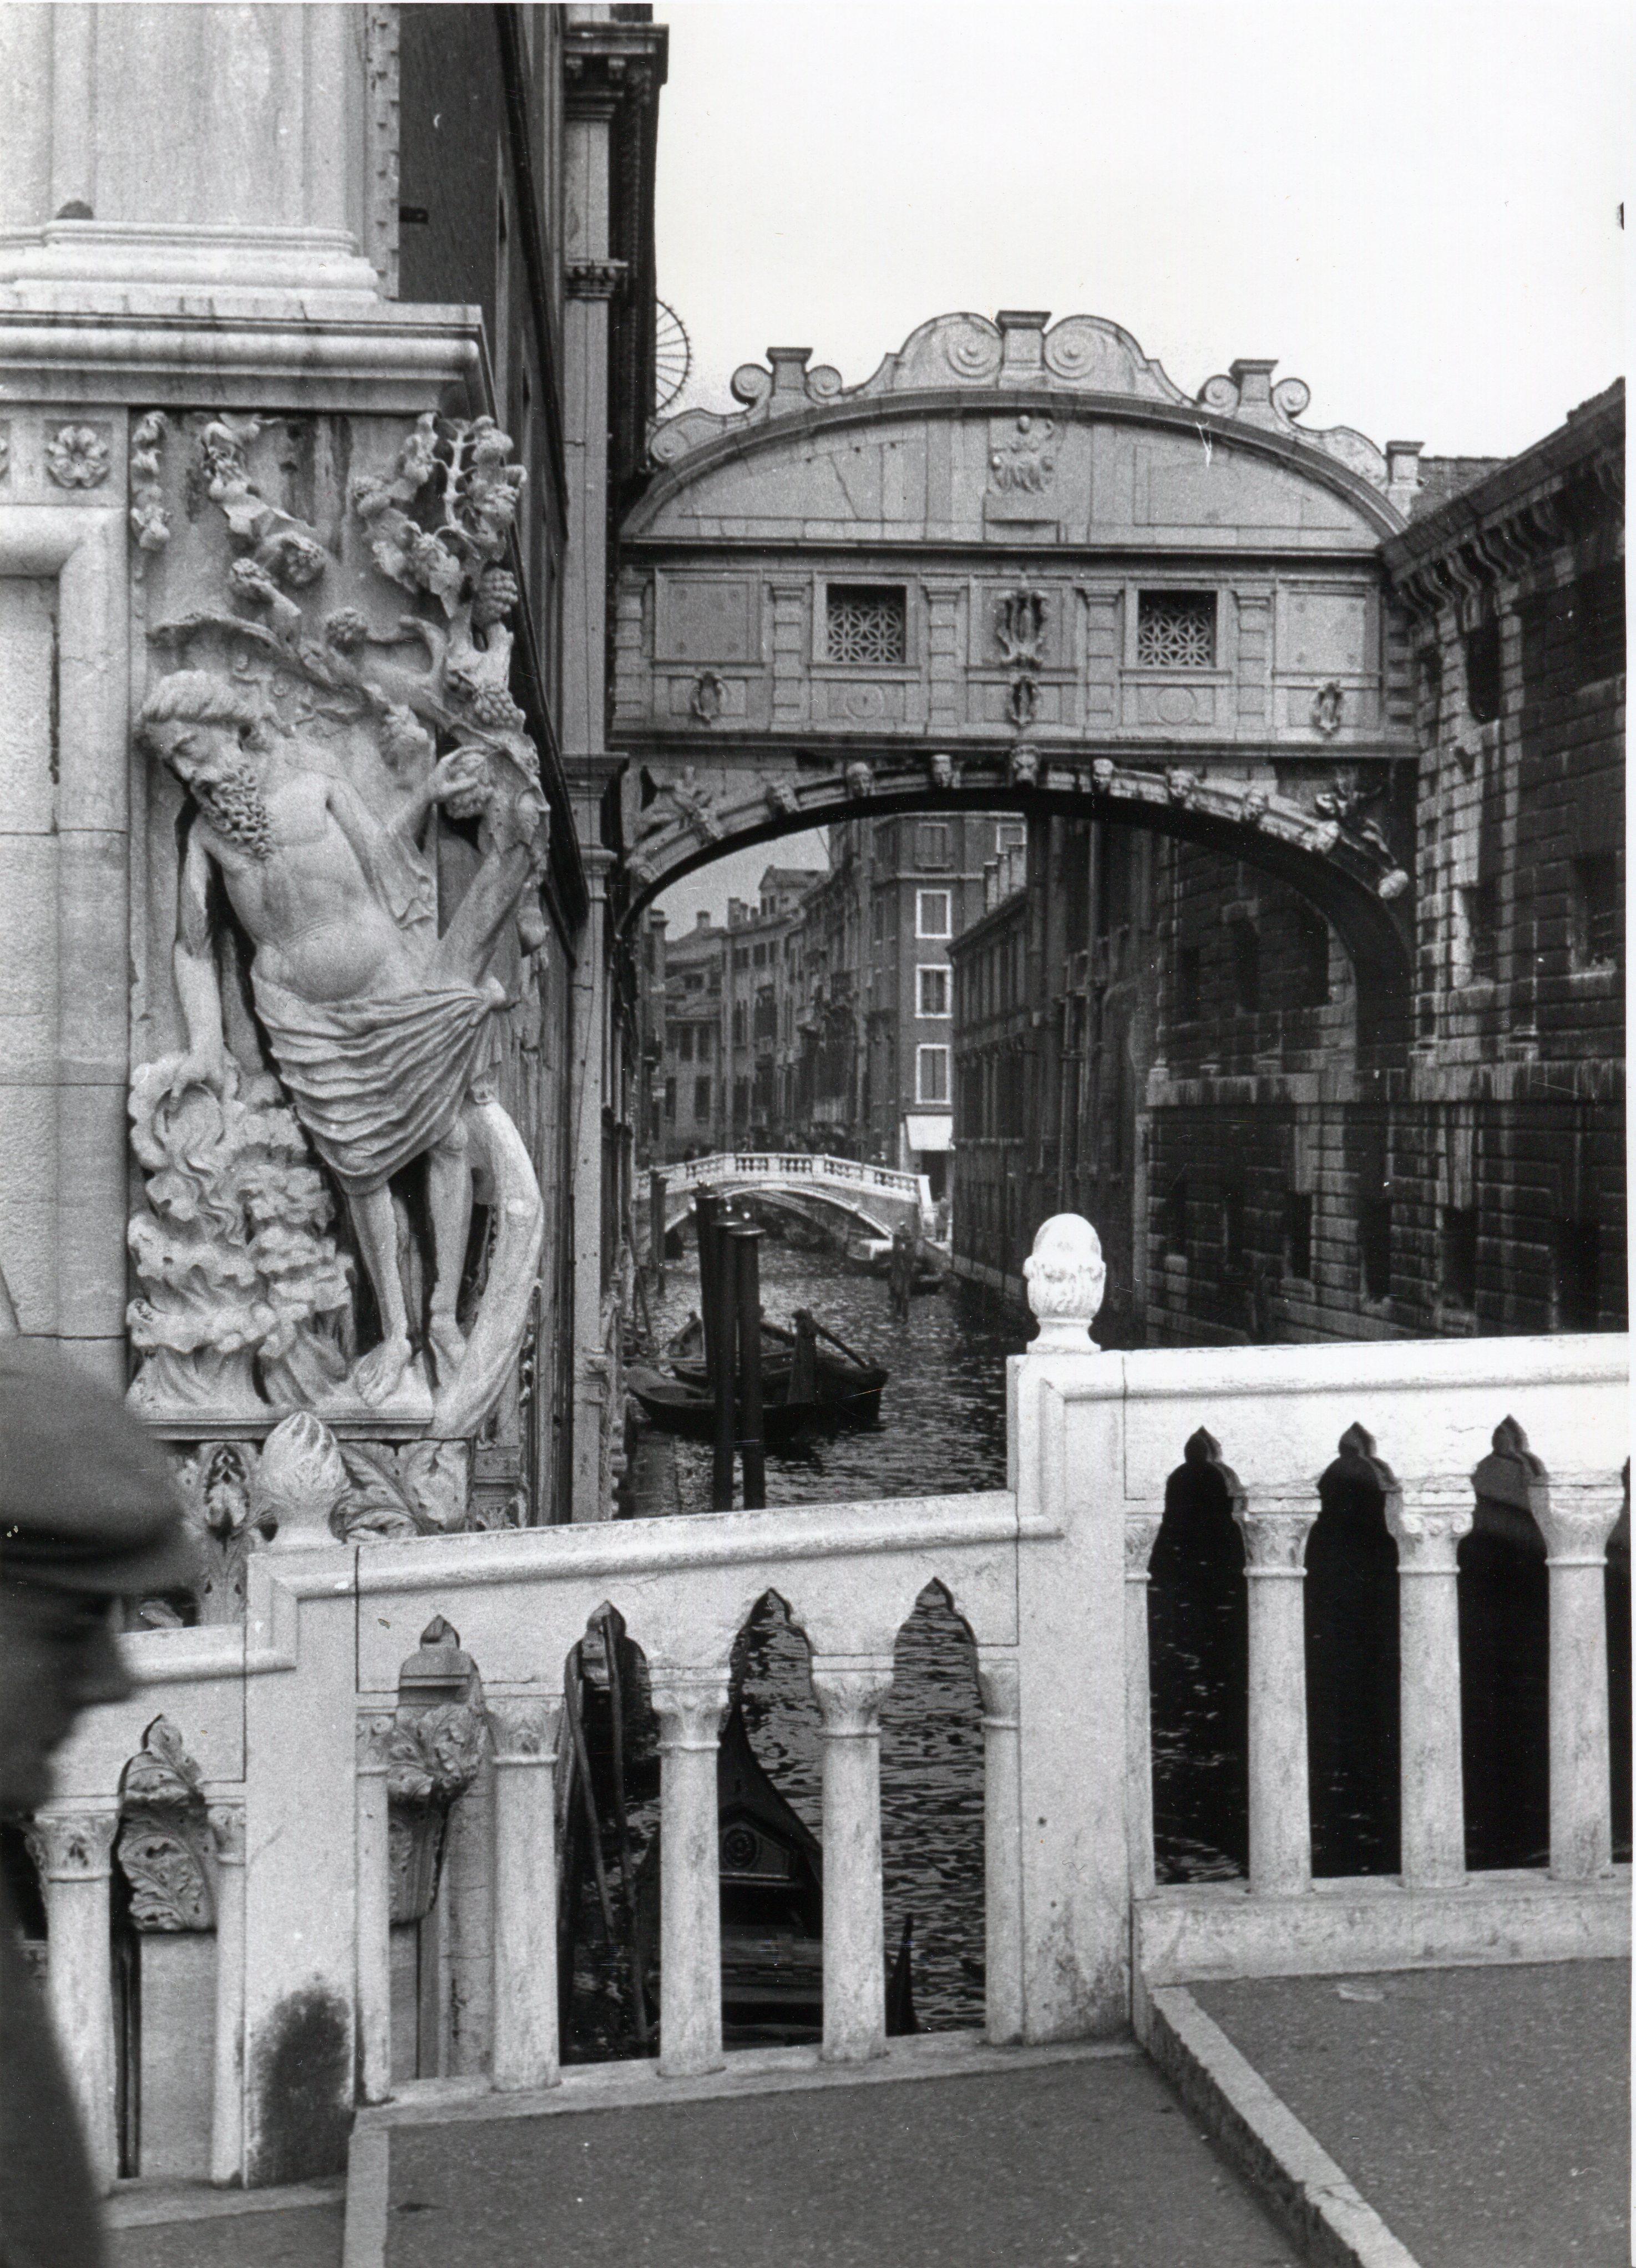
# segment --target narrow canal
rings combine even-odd
[[[800,1306],[891,1373],[876,1427],[824,1432],[767,1459],[767,1499],[773,1506],[999,1487],[1006,1470],[1005,1359],[1023,1348],[1027,1320],[958,1281],[914,1300],[906,1322],[891,1317],[885,1282],[853,1271],[839,1256],[803,1252],[768,1236],[762,1245],[763,1306],[770,1319],[785,1323]],[[945,1600],[929,1594],[899,1633],[894,1686],[883,1707],[881,1756],[885,1914],[888,1948],[912,1918],[914,1999],[922,2029],[980,2025],[983,1997],[983,1749],[974,1662],[962,1629]],[[1240,1538],[1223,1502],[1181,1480],[1152,1561],[1151,1611],[1156,1859],[1161,1882],[1242,1874],[1247,1858],[1246,1604]],[[1323,1874],[1390,1872],[1397,1866],[1396,1554],[1375,1506],[1330,1497],[1309,1543],[1307,1594],[1315,1870]],[[1543,1864],[1547,1837],[1544,1557],[1481,1534],[1462,1546],[1469,1863],[1475,1867]],[[752,1749],[778,1790],[814,1834],[821,1822],[818,1721],[803,1639],[769,1601],[741,1637],[734,1675]],[[585,1867],[571,2007],[571,2053],[631,2053],[630,1959],[604,1918],[622,1893],[609,1839],[606,1904]],[[1610,1583],[1618,1849],[1629,1856],[1628,1555]],[[624,1742],[636,1870],[658,1821],[655,1734],[636,1664]],[[662,1500],[647,1491],[642,1511],[709,1512],[710,1447],[677,1439]],[[690,1246],[652,1307],[652,1345],[660,1350],[700,1304],[696,1256]],[[586,1705],[599,1780],[607,1768],[593,1690]]]

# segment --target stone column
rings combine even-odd
[[[653,1671],[652,1703],[659,1720],[661,1764],[661,2046],[658,2067],[662,2077],[694,2076],[722,2068],[719,1864],[717,1793],[718,1738],[730,1693],[726,1672]]]
[[[110,2191],[118,2172],[109,1894],[112,1845],[119,1817],[112,1804],[107,1809],[37,1812],[26,1835],[40,1873],[48,1929],[48,2000],[65,2068],[80,2114],[92,2174],[99,2195]]]
[[[1549,1589],[1549,1675],[1551,1874],[1558,1881],[1588,1881],[1607,1873],[1611,1864],[1610,1778],[1605,1582],[1606,1543],[1622,1508],[1617,1485],[1577,1489],[1552,1482],[1533,1491],[1534,1515],[1546,1543]]]
[[[1457,1541],[1473,1527],[1472,1503],[1420,1498],[1405,1505],[1398,1491],[1386,1492],[1385,1518],[1398,1550],[1400,1618],[1401,1874],[1406,1888],[1457,1885],[1465,1879],[1464,1821],[1457,1580]]]
[[[391,2092],[392,2047],[390,1957],[391,1887],[388,1812],[388,1745],[394,1721],[393,1711],[379,1706],[358,1713],[357,1724],[356,1832],[357,1889],[357,1995],[359,2085],[363,2101],[372,2103],[388,2101]]]
[[[1309,1889],[1311,1880],[1310,1810],[1303,1607],[1304,1550],[1318,1507],[1285,1506],[1252,1507],[1240,1501],[1233,1513],[1244,1537],[1249,1596],[1249,1882],[1252,1894],[1292,1894]]]
[[[985,2035],[990,2044],[1013,2043],[1022,2039],[1024,2022],[1021,1825],[1020,1671],[1016,1647],[978,1646],[977,1667],[984,1742]]]
[[[217,1859],[215,2025],[210,2178],[217,2185],[238,2184],[243,2176],[243,2067],[245,1980],[246,1814],[243,1796],[210,1795],[207,1811]]]
[[[542,2088],[559,2083],[554,1769],[563,1697],[559,1694],[490,1698],[488,1713],[495,1752],[493,2086],[498,2092]]]
[[[893,1683],[891,1657],[814,1657],[811,1678],[822,1716],[823,1885],[823,2059],[849,2064],[866,2061],[885,2053],[885,1957],[882,1894],[880,1780],[880,1707]]]
[[[572,1519],[578,1523],[608,1518],[613,1508],[602,1499],[602,1437],[611,1385],[604,1338],[601,1233],[603,1197],[602,1111],[609,1093],[608,1051],[609,1045],[607,880],[614,854],[591,848],[583,852],[591,902],[574,979],[573,1123],[574,1127],[574,1337],[575,1378],[572,1444]]]
[[[1124,1646],[1126,1758],[1126,1816],[1132,1896],[1142,1896],[1155,1888],[1153,1836],[1148,1601],[1150,1557],[1162,1520],[1161,1512],[1127,1513],[1124,1523]]]

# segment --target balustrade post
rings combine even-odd
[[[984,1747],[985,2036],[991,2045],[1020,2042],[1024,2030],[1021,1864],[1021,1815],[1020,1674],[1017,1648],[978,1646],[977,1668]]]
[[[1305,1547],[1319,1508],[1284,1505],[1251,1507],[1241,1499],[1233,1510],[1244,1538],[1248,1587],[1249,1683],[1249,1881],[1255,1894],[1294,1894],[1311,1887],[1311,1845],[1303,1596]]]
[[[387,1780],[389,1744],[395,1714],[379,1707],[358,1714],[357,1724],[356,1773],[357,1969],[357,2076],[361,2099],[369,2103],[383,2102],[390,2097],[392,2052],[390,1950],[391,1888]]]
[[[885,1962],[880,1791],[880,1708],[894,1681],[891,1658],[814,1657],[811,1675],[822,1717],[823,1883],[823,2059],[844,2064],[866,2061],[885,2053]]]
[[[696,2076],[722,2067],[719,1823],[717,1792],[718,1739],[730,1690],[726,1672],[682,1673],[653,1670],[651,1697],[660,1727],[661,1768],[660,2076]]]
[[[39,1870],[48,1930],[47,1997],[63,2064],[79,2112],[92,2176],[100,2195],[111,2191],[118,2171],[110,1921],[111,1851],[119,1815],[111,1804],[106,1810],[37,1811],[26,1833]]]
[[[1124,1642],[1126,1758],[1126,1820],[1131,1895],[1140,1897],[1153,1889],[1156,1882],[1153,1830],[1148,1594],[1151,1556],[1163,1517],[1161,1512],[1126,1513],[1124,1526]]]
[[[1607,1487],[1569,1488],[1553,1482],[1534,1491],[1533,1513],[1546,1543],[1549,1591],[1550,1872],[1555,1880],[1588,1881],[1608,1873],[1611,1864],[1610,1773],[1605,1578],[1606,1544],[1622,1507],[1617,1491]]]
[[[490,1697],[488,1712],[495,1756],[493,1987],[493,2087],[497,2092],[543,2088],[559,2084],[554,1770],[563,1696]]]
[[[1455,1885],[1466,1879],[1457,1580],[1457,1543],[1474,1524],[1470,1502],[1414,1498],[1406,1506],[1396,1487],[1385,1491],[1384,1518],[1397,1547],[1399,1582],[1401,1816],[1400,1863],[1403,1883],[1411,1889]]]
[[[215,2019],[210,2177],[216,2185],[238,2184],[243,2178],[243,2059],[245,2010],[246,1813],[243,1797],[210,1796],[207,1814],[217,1859]]]

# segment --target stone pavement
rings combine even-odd
[[[1625,2268],[1629,2260],[1631,2009],[1628,1964],[1600,1961],[1246,1981],[1190,1986],[1191,1995],[1350,2178],[1422,2268]]]

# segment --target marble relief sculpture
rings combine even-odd
[[[131,1308],[132,1334],[145,1359],[131,1399],[158,1420],[240,1423],[306,1409],[360,1431],[372,1414],[395,1432],[468,1439],[516,1362],[539,1252],[543,1208],[526,1148],[495,1094],[502,1017],[532,983],[527,958],[546,935],[536,894],[548,843],[537,756],[508,686],[516,584],[501,566],[521,478],[495,427],[419,419],[387,476],[361,473],[350,483],[339,543],[269,494],[274,481],[251,457],[261,421],[201,418],[188,497],[208,496],[222,520],[165,555],[164,571],[198,602],[151,630],[151,644],[183,665],[152,679],[136,726],[140,747],[182,790],[173,973],[184,1047],[136,1072],[131,1109],[150,1200],[130,1234],[144,1295]],[[235,990],[245,979],[264,1069],[251,1071],[229,1042]],[[309,617],[319,587],[350,568],[352,603]],[[381,620],[387,582],[416,593],[421,610]],[[359,1345],[358,1271],[373,1296],[373,1344]],[[478,1178],[490,1220],[474,1266],[470,1246]],[[402,1177],[417,1168],[413,1214]]]

